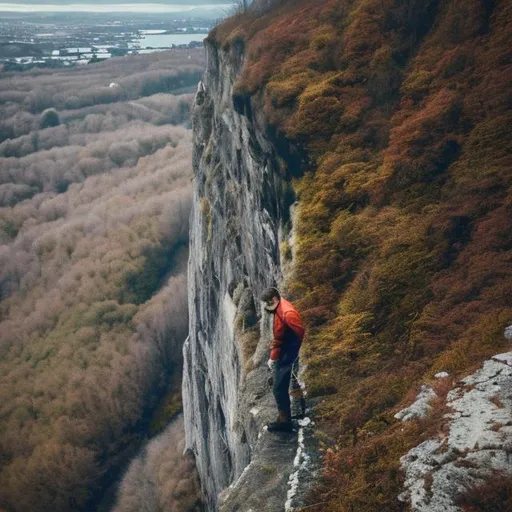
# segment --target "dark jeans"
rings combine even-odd
[[[276,366],[273,385],[273,392],[278,410],[284,412],[289,420],[291,419],[291,409],[289,392],[290,382],[292,378],[292,369],[294,375],[293,386],[297,385],[296,376],[298,373],[298,358],[293,363],[282,365],[279,364]]]

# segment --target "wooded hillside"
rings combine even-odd
[[[202,71],[202,51],[182,51],[120,59],[59,72],[33,70],[22,73],[3,73],[0,77],[0,363],[0,509],[8,511],[41,511],[96,510],[101,493],[119,474],[128,447],[136,447],[149,432],[159,431],[181,407],[181,349],[188,330],[186,271],[188,248],[188,221],[191,204],[191,130],[186,127],[193,94],[171,95],[187,86],[192,91]],[[170,395],[157,414],[152,416],[165,392]],[[181,497],[188,500],[186,488]]]

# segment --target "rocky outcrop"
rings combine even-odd
[[[428,440],[409,451],[401,460],[403,470],[405,474],[405,490],[400,496],[400,500],[409,502],[413,512],[429,512],[433,511],[458,512],[462,511],[457,502],[469,489],[484,483],[491,478],[495,479],[502,475],[512,476],[512,352],[497,355],[484,363],[481,369],[464,379],[448,393],[446,404],[452,412],[448,413],[445,417],[449,422],[448,431],[437,438]]]
[[[408,407],[400,411],[394,415],[395,418],[403,421],[407,421],[416,418],[422,418],[426,416],[430,409],[430,402],[437,396],[433,389],[427,386],[423,385],[422,386],[415,402]]]
[[[189,296],[190,330],[184,349],[183,399],[187,447],[194,452],[203,489],[210,509],[235,510],[283,510],[292,484],[289,477],[298,471],[294,461],[300,447],[302,465],[307,442],[299,446],[297,435],[274,436],[263,430],[263,425],[274,417],[276,411],[270,387],[266,365],[271,320],[261,315],[258,295],[265,286],[283,284],[279,246],[285,233],[292,233],[289,194],[285,194],[287,178],[280,166],[277,151],[247,99],[233,96],[233,86],[243,64],[243,47],[235,45],[225,51],[206,41],[207,70],[199,86],[193,115],[194,135],[193,165],[195,174],[194,203],[191,226],[189,273]],[[307,440],[311,430],[310,424],[300,435]],[[290,499],[288,509],[299,498],[300,494]],[[242,485],[246,480],[251,482],[250,486]]]

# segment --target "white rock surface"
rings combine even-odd
[[[297,495],[301,479],[301,473],[308,473],[310,470],[309,466],[311,458],[307,453],[307,452],[304,440],[304,429],[313,422],[308,417],[303,419],[298,433],[298,445],[296,455],[293,463],[295,470],[290,476],[288,482],[288,487],[287,498],[285,504],[285,512],[291,512],[299,509],[293,505],[295,505]]]
[[[493,356],[493,359],[497,361],[505,363],[510,366],[512,366],[512,353],[507,353],[500,354]]]
[[[409,502],[413,512],[462,512],[456,504],[456,499],[468,489],[489,479],[498,472],[512,473],[512,368],[509,364],[512,360],[512,352],[498,355],[484,363],[483,367],[463,380],[458,387],[449,392],[446,404],[454,411],[444,416],[450,421],[448,437],[429,440],[410,450],[401,460],[402,469],[405,474],[405,491],[399,496],[400,500]]]
[[[445,378],[449,377],[449,373],[445,372],[440,372],[436,374],[435,373],[435,378],[439,379],[444,378]]]
[[[425,417],[428,413],[430,409],[430,403],[437,395],[430,387],[423,385],[422,386],[415,402],[410,406],[400,411],[394,415],[395,418],[403,421],[407,421],[412,419]]]
[[[464,386],[451,391],[448,395],[448,405],[455,411],[447,416],[452,419],[448,439],[449,448],[461,450],[486,449],[501,448],[505,440],[499,429],[495,431],[490,427],[495,428],[499,425],[504,426],[508,421],[512,421],[510,394],[512,390],[512,367],[494,360],[484,362],[483,368],[463,380]],[[493,399],[500,402],[505,406],[500,407],[496,405]],[[508,402],[509,408],[502,401]]]

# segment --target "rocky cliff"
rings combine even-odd
[[[472,400],[473,373],[482,364],[485,375],[493,356],[510,352],[510,340],[502,336],[512,317],[510,297],[512,240],[509,108],[511,5],[509,1],[324,0],[264,1],[224,21],[208,36],[208,69],[198,92],[194,116],[196,184],[190,268],[191,331],[186,350],[185,400],[188,445],[195,453],[211,508],[251,510],[292,508],[300,501],[287,500],[297,485],[293,464],[301,468],[302,447],[292,443],[274,447],[260,427],[274,411],[263,364],[267,346],[264,317],[258,325],[258,292],[268,284],[284,285],[303,317],[309,333],[302,350],[309,401],[315,397],[315,431],[325,450],[322,479],[305,505],[328,511],[401,512],[407,505],[425,507],[437,502],[439,472],[427,467],[432,461],[449,471],[455,455],[461,464],[474,464],[476,446],[466,444],[470,457],[459,456],[452,442],[443,440],[447,429],[459,433],[458,408]],[[507,511],[512,477],[482,465],[477,472],[493,477],[495,494]],[[451,505],[485,494],[471,477],[463,486],[449,486]],[[509,404],[505,396],[486,394],[482,416]],[[490,426],[498,435],[483,433],[480,440],[508,435],[508,426],[500,421]],[[425,494],[409,484],[421,472]],[[419,403],[405,409],[421,389]],[[417,416],[417,410],[432,408],[426,417]],[[510,372],[501,361],[503,377]],[[277,500],[267,506],[269,495]]]
[[[279,245],[293,236],[292,216],[293,196],[287,192],[287,177],[280,164],[283,158],[292,158],[286,145],[279,155],[276,145],[263,130],[261,121],[252,113],[250,103],[233,101],[233,87],[243,64],[243,47],[235,45],[225,52],[212,42],[206,42],[207,67],[203,82],[199,84],[193,116],[194,132],[193,164],[195,173],[194,200],[191,228],[189,275],[190,333],[184,348],[184,371],[183,394],[187,447],[194,452],[202,484],[210,509],[235,510],[260,510],[264,503],[266,510],[283,510],[286,502],[291,506],[298,476],[297,469],[307,460],[304,452],[305,434],[301,429],[300,436],[270,435],[261,428],[276,414],[266,366],[270,333],[270,318],[261,317],[258,295],[267,286],[284,284]],[[249,488],[241,484],[247,479],[254,483]],[[223,491],[220,502],[216,496]]]

